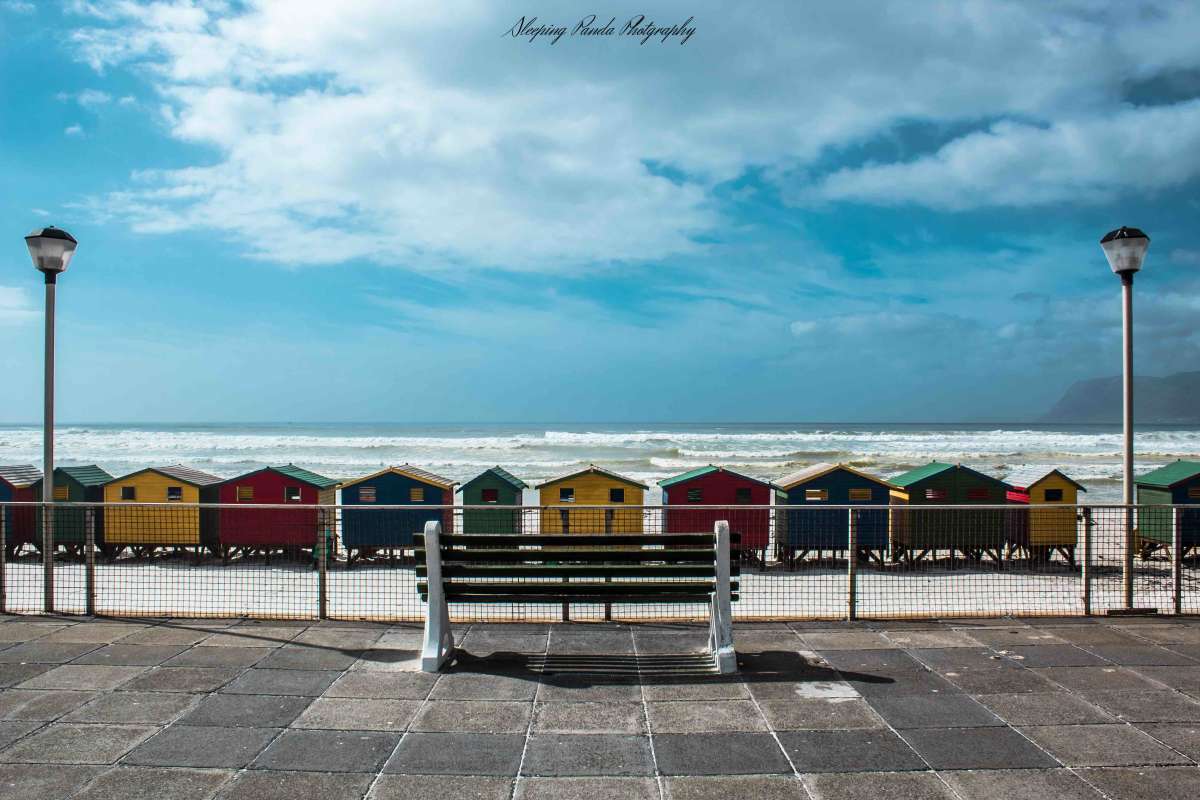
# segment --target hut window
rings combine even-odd
[[[824,501],[828,499],[828,494],[827,490],[821,489],[805,489],[805,501]]]
[[[872,489],[868,488],[851,488],[848,493],[850,501],[868,501],[872,500]]]
[[[183,492],[182,487],[174,486],[168,486],[166,490],[167,502],[180,502],[183,498]]]
[[[735,504],[748,504],[752,502],[751,491],[749,488],[737,488],[735,491]]]
[[[136,501],[136,487],[132,486],[123,486],[121,489],[121,501]]]
[[[1061,488],[1045,489],[1043,499],[1048,502],[1061,502],[1063,499],[1063,491]]]
[[[69,487],[64,485],[53,487],[53,499],[57,501],[65,501],[69,499]]]
[[[249,485],[240,485],[236,487],[236,498],[237,502],[248,502],[254,500],[254,487]]]
[[[361,487],[359,490],[359,502],[364,503],[372,503],[376,502],[376,488],[372,486],[370,487]]]
[[[417,503],[424,502],[425,496],[423,487],[411,487],[409,494],[409,501]]]
[[[687,489],[687,503],[699,503],[703,502],[703,491],[701,488]]]
[[[301,490],[299,486],[286,486],[284,490],[284,501],[290,503],[296,503],[301,501]]]
[[[924,494],[926,500],[947,500],[947,492],[945,489],[927,488]]]
[[[559,502],[568,503],[574,502],[575,498],[574,488],[570,487],[563,487],[559,489]]]
[[[989,496],[988,490],[983,487],[974,487],[972,488],[968,488],[967,493],[967,499],[972,500],[986,500]]]
[[[481,502],[494,504],[499,502],[499,490],[495,488],[484,488],[481,493]]]
[[[609,503],[625,503],[625,490],[621,488],[611,488],[609,492]]]
[[[1200,486],[1195,486],[1193,487],[1189,487],[1188,492],[1188,499],[1200,499]]]

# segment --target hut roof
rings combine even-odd
[[[1173,463],[1152,471],[1136,478],[1135,484],[1168,489],[1193,478],[1200,474],[1200,462],[1178,460]]]
[[[790,489],[797,485],[808,482],[840,469],[888,488],[896,488],[897,484],[855,469],[843,463],[833,463],[821,462],[797,471],[778,479],[774,485],[781,489]]]
[[[1056,468],[1047,471],[1041,467],[1015,471],[1007,476],[1006,482],[1016,489],[1030,489],[1052,476],[1056,475],[1073,486],[1080,491],[1088,491],[1085,487]]]
[[[408,464],[398,466],[391,466],[366,476],[342,482],[339,487],[348,487],[390,473],[399,474],[420,482],[446,489],[453,489],[457,482]]]
[[[113,480],[113,476],[95,464],[84,466],[72,466],[56,468],[76,481],[86,487],[101,486]]]
[[[461,485],[459,491],[466,491],[470,485],[490,474],[500,479],[519,491],[527,488],[527,484],[498,465],[488,469]]]
[[[583,475],[588,474],[600,474],[621,482],[638,487],[644,490],[650,488],[645,484],[641,483],[630,478],[594,465],[590,464],[587,468],[571,473],[544,481],[543,483],[536,485],[538,489]]]
[[[0,479],[17,488],[25,488],[39,481],[42,477],[42,473],[38,468],[31,465],[2,465],[0,469]]]
[[[741,479],[765,486],[771,486],[768,482],[722,467],[712,465],[708,465],[659,481],[659,487],[666,488],[678,484],[683,483],[702,476],[716,472],[724,472]]]
[[[286,476],[321,489],[329,488],[337,485],[338,481],[334,479],[323,476],[302,468],[298,467],[293,464],[283,466],[269,467],[269,469]]]
[[[1007,487],[1011,487],[1007,482],[960,464],[951,464],[940,462],[933,462],[889,479],[891,483],[901,488],[906,488],[921,481],[952,469],[960,469],[991,482],[997,483]]]
[[[128,480],[129,478],[149,472],[154,472],[180,481],[187,484],[199,487],[222,483],[224,479],[199,470],[181,465],[168,465],[170,466],[145,468],[107,481],[109,483]]]

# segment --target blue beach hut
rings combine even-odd
[[[444,532],[454,531],[454,489],[456,482],[419,468],[407,464],[388,468],[364,477],[341,483],[342,519],[342,545],[347,551],[347,567],[351,566],[359,558],[372,556],[379,551],[387,551],[392,558],[397,551],[413,548],[414,533],[422,532],[427,521],[440,520]],[[377,509],[376,506],[406,506],[411,508],[395,508]]]
[[[865,506],[862,510],[854,510],[857,558],[864,560],[874,557],[881,565],[888,546],[890,492],[898,487],[886,480],[842,464],[817,463],[775,481],[775,503],[783,507],[776,512],[776,541],[780,559],[791,566],[814,550],[820,558],[824,550],[843,551],[848,549],[850,513],[845,509],[821,509],[822,506]]]

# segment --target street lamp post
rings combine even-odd
[[[1123,226],[1106,234],[1100,243],[1113,272],[1120,277],[1122,285],[1123,331],[1123,429],[1124,435],[1123,502],[1125,506],[1125,545],[1123,571],[1124,604],[1126,609],[1133,609],[1133,591],[1134,510],[1133,395],[1132,291],[1134,275],[1141,267],[1151,239],[1140,229]]]
[[[54,559],[53,492],[54,456],[54,363],[55,341],[55,289],[58,275],[66,270],[77,246],[77,241],[66,231],[50,226],[30,233],[25,239],[34,267],[43,273],[45,282],[45,333],[43,466],[44,472],[42,486],[42,532],[44,579],[44,611],[50,614],[54,612]]]

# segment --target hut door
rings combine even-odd
[[[560,524],[562,533],[569,533],[569,510],[563,509],[560,512]]]
[[[607,535],[613,533],[614,509],[605,509],[605,526],[604,531]]]

